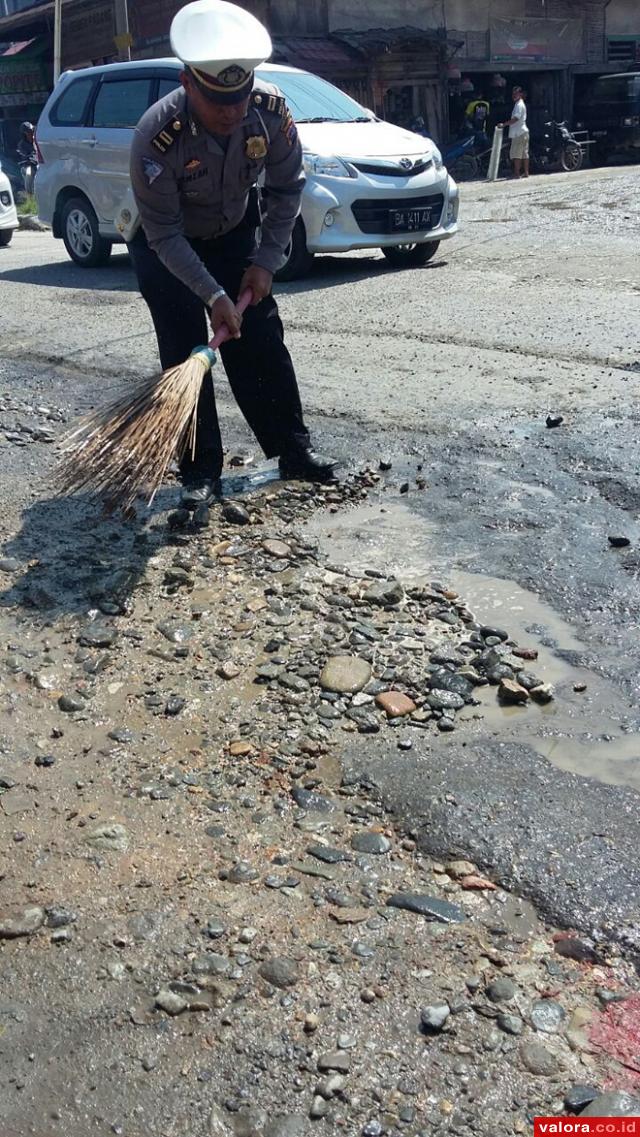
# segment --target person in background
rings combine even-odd
[[[513,163],[513,174],[515,178],[529,177],[529,130],[527,124],[527,110],[525,100],[525,93],[521,87],[517,86],[512,89],[512,95],[514,102],[511,118],[500,125],[509,127],[509,137],[511,142],[510,151],[510,157]]]
[[[21,128],[20,138],[17,145],[17,152],[23,162],[37,162],[37,155],[35,145],[35,130],[34,125],[30,122],[22,122]]]

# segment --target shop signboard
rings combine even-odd
[[[27,59],[16,57],[4,59],[0,56],[0,107],[20,106],[35,103],[43,102],[47,99],[50,88],[48,77],[45,68],[39,59]]]
[[[584,25],[582,19],[514,19],[494,18],[491,22],[490,32],[491,60],[499,62],[548,63],[557,64],[578,63],[584,60]]]

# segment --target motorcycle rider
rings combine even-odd
[[[30,122],[23,122],[21,125],[21,133],[19,141],[17,145],[17,153],[25,163],[37,164],[37,155],[35,145],[35,130],[34,125]]]
[[[34,180],[38,162],[35,141],[35,128],[31,122],[22,122],[21,127],[21,135],[16,148],[19,160],[19,165],[25,190],[28,195],[34,194]]]

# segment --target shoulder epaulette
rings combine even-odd
[[[151,140],[153,146],[163,154],[171,147],[183,128],[185,124],[182,118],[178,115],[171,118]]]
[[[252,105],[262,110],[277,113],[284,117],[287,107],[285,97],[258,91],[253,93],[251,101]]]

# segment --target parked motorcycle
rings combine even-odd
[[[456,140],[442,148],[442,156],[446,167],[452,178],[457,182],[471,180],[481,176],[480,166],[476,152],[476,138],[473,133],[463,138]]]
[[[584,158],[584,153],[580,144],[564,122],[551,121],[544,124],[544,134],[531,139],[531,152],[530,156],[531,168],[537,172],[548,172],[552,170],[563,170],[567,172],[577,172],[582,166]]]
[[[37,162],[30,160],[26,160],[19,163],[19,167],[25,192],[30,196],[34,195],[35,178],[37,167]]]

